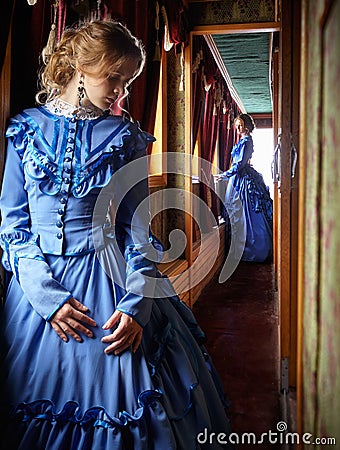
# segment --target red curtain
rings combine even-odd
[[[181,52],[182,44],[186,45],[188,42],[188,32],[189,28],[188,13],[188,0],[163,0],[163,4],[166,10],[169,26],[170,41],[175,45],[176,54]]]
[[[11,115],[14,115],[24,108],[31,107],[35,104],[35,95],[37,91],[37,75],[40,63],[39,56],[43,48],[46,44],[51,22],[51,5],[49,0],[39,0],[36,5],[32,6],[28,5],[27,1],[17,0],[13,11],[12,26],[12,42],[11,95]]]
[[[128,109],[132,117],[140,122],[142,129],[153,134],[157,102],[160,68],[160,60],[154,60],[157,34],[155,24],[156,15],[155,2],[148,0],[141,0],[137,1],[131,0],[106,0],[107,9],[112,18],[120,21],[128,27],[132,33],[142,41],[146,50],[147,58],[145,69],[139,78],[135,80],[131,87]]]
[[[140,123],[143,129],[152,133],[154,128],[160,70],[160,60],[154,60],[157,34],[155,25],[156,11],[154,0],[103,0],[101,10],[102,17],[109,15],[125,24],[144,44],[147,56],[146,66],[142,74],[132,85],[128,108],[132,117]],[[13,60],[12,82],[13,90],[11,100],[13,114],[34,104],[34,98],[37,88],[37,75],[39,64],[39,55],[46,44],[51,25],[52,9],[53,2],[49,0],[39,0],[35,6],[29,6],[25,0],[16,1],[13,18],[12,48]],[[72,0],[59,0],[59,4],[57,20],[57,36],[59,37],[65,26],[69,26],[81,19],[81,13],[86,14],[88,10],[80,10],[81,2],[76,3]],[[9,20],[13,7],[14,1],[9,0],[2,9],[3,13],[1,17],[5,19],[0,36],[2,44],[7,41]],[[96,9],[97,1],[91,0],[88,4],[91,11]],[[163,26],[160,26],[158,39],[161,43]],[[1,44],[1,49],[5,50],[5,46]],[[179,16],[183,19],[182,12]]]
[[[204,99],[203,76],[204,74],[203,69],[202,58],[203,54],[202,49],[202,44],[203,36],[198,36],[193,39],[192,46],[193,74],[192,72],[192,124],[193,122],[191,133],[192,131],[192,154],[194,151],[195,145],[197,138],[199,127],[202,120],[203,112]]]
[[[1,5],[0,26],[0,70],[2,70],[3,65],[5,56],[10,26],[11,20],[12,15],[14,7],[14,0],[7,0]]]
[[[219,157],[220,168],[223,172],[230,166],[231,150],[235,141],[235,137],[233,125],[233,118],[241,111],[232,98],[228,87],[204,38],[196,35],[193,40],[193,73],[192,77],[193,93],[193,104],[192,108],[193,122],[192,136],[194,148],[200,124],[201,158],[211,164],[203,165],[200,175],[200,196],[205,203],[209,205],[216,220],[219,214],[220,204],[214,190],[214,179],[210,169],[214,159],[217,141]],[[202,231],[209,231],[212,225],[205,213],[201,219],[205,229]]]
[[[212,164],[214,158],[218,134],[220,118],[220,113],[221,109],[220,106],[216,106],[215,97],[215,91],[214,86],[211,86],[205,97],[204,117],[201,132],[201,157]],[[218,219],[218,205],[217,198],[214,191],[214,179],[210,169],[211,166],[208,165],[208,168],[204,167],[201,168],[202,173],[200,175],[201,181],[200,186],[201,198],[208,204],[210,203],[211,210],[216,220]],[[206,218],[205,220],[202,219],[207,228],[207,232],[213,224]]]
[[[236,133],[233,125],[234,119],[237,115],[241,113],[240,109],[236,103],[232,98],[228,90],[224,101],[225,107],[225,114],[222,115],[221,118],[219,130],[219,145],[218,149],[219,153],[220,170],[225,172],[229,168],[231,161],[231,152],[232,148],[236,141]]]
[[[221,75],[214,59],[204,39],[202,39],[200,44],[202,49],[203,57],[202,61],[204,74],[203,79],[204,84],[203,89],[206,89],[201,132],[201,158],[212,164],[214,158],[217,140],[220,119],[221,107],[217,98],[218,90],[221,86]],[[210,169],[211,165],[206,167],[202,167],[200,176],[201,180],[200,187],[200,195],[204,202],[209,205],[216,221],[218,220],[218,204],[214,189],[214,179]],[[214,224],[209,220],[207,215],[201,218],[206,227],[205,231],[209,231]]]

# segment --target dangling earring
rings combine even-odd
[[[83,75],[81,75],[79,81],[79,85],[77,89],[78,89],[77,96],[78,96],[79,106],[82,107],[82,101],[85,95],[84,90],[84,86]]]

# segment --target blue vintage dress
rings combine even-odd
[[[148,197],[145,150],[153,138],[127,119],[105,113],[99,117],[68,115],[54,102],[44,106],[26,110],[11,120],[7,133],[8,149],[1,201],[2,213],[1,241],[4,268],[13,273],[2,314],[1,371],[2,396],[1,405],[0,448],[15,450],[76,450],[155,449],[160,450],[210,448],[227,448],[213,440],[211,445],[195,438],[202,432],[229,433],[229,424],[225,414],[221,385],[203,345],[204,337],[189,308],[175,295],[168,280],[159,273],[155,262],[158,245],[150,235],[146,215],[140,214],[132,228],[131,221],[138,205]],[[59,338],[49,323],[50,318],[71,296],[84,303],[97,323],[93,338],[83,337],[83,343],[71,339],[66,343]],[[100,339],[109,332],[101,328],[116,308],[134,318],[143,328],[143,341],[136,353],[127,350],[119,356],[103,354],[106,346]],[[142,161],[130,175],[143,174],[143,180],[136,182],[134,188],[119,200],[114,225],[108,220],[107,210],[130,182],[125,175],[112,184],[112,179],[126,167],[138,160]],[[158,294],[150,295],[152,285]]]
[[[229,229],[230,233],[234,233],[238,235],[229,239],[236,244],[234,251],[239,254],[242,260],[249,261],[263,262],[272,258],[272,229],[273,211],[272,200],[270,196],[268,187],[265,184],[262,175],[255,170],[249,162],[253,153],[253,141],[251,136],[247,135],[240,140],[232,149],[232,163],[230,169],[225,172],[222,177],[229,180],[226,190],[225,201],[225,208],[227,212],[227,221],[230,225]]]

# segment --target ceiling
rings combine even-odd
[[[250,114],[266,114],[272,112],[272,106],[269,75],[270,65],[270,44],[271,34],[266,31],[261,33],[223,34],[212,35],[212,38],[222,59],[234,87],[246,110]]]

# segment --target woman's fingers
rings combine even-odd
[[[132,337],[131,336],[125,337],[119,340],[115,340],[112,344],[107,347],[106,347],[104,351],[108,354],[113,353],[117,355],[121,353],[128,348],[132,346],[132,351],[135,352],[139,346],[142,338],[142,332]],[[102,338],[102,342],[107,343],[111,341],[112,341],[112,335]],[[105,338],[109,338],[110,339],[105,339]]]
[[[60,327],[57,323],[50,321],[52,327],[60,338],[64,341],[66,342],[68,341],[68,337],[67,336]]]
[[[74,298],[71,298],[68,303],[72,306],[80,311],[86,312],[87,310],[88,312],[88,307],[84,305],[80,302]]]
[[[68,341],[68,336],[74,339],[78,342],[82,342],[82,337],[77,333],[81,333],[89,337],[93,337],[93,333],[85,324],[93,327],[96,326],[96,322],[90,317],[83,313],[89,310],[88,308],[75,299],[72,298],[58,310],[50,321],[51,325],[61,339],[66,342]]]
[[[105,349],[105,353],[109,354],[114,352],[116,355],[122,352],[131,346],[133,351],[136,351],[140,344],[142,339],[142,334],[143,330],[141,326],[133,319],[129,316],[123,313],[120,313],[120,320],[119,324],[117,328],[114,332],[109,335],[103,337],[102,340],[103,343],[112,343],[107,347]],[[116,318],[114,313],[111,317],[107,323],[113,318]]]
[[[105,330],[112,328],[115,325],[122,315],[122,312],[118,310],[116,310],[111,316],[108,320],[103,326],[102,328]]]
[[[75,299],[72,298],[58,310],[50,321],[51,325],[59,337],[66,343],[70,337],[78,342],[82,342],[81,334],[89,337],[93,337],[93,332],[87,326],[96,327],[96,322],[86,314],[88,308]],[[102,338],[102,342],[109,344],[105,349],[105,353],[109,354],[112,353],[119,354],[131,346],[133,353],[137,350],[142,340],[142,335],[143,329],[133,318],[117,310],[116,310],[102,328],[107,329],[113,328],[119,321],[116,331]]]
[[[90,317],[78,311],[74,310],[71,314],[71,318],[72,317],[79,322],[83,322],[93,327],[97,326],[96,325],[96,322]]]
[[[142,340],[143,335],[142,334],[142,330],[141,332],[137,334],[133,343],[132,348],[133,353],[135,353],[140,345]]]

